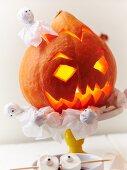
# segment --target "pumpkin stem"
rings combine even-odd
[[[61,13],[64,11],[60,10],[59,10],[56,15],[55,18]]]
[[[72,129],[67,129],[64,134],[64,138],[69,148],[69,152],[72,153],[85,153],[82,148],[83,142],[84,144],[84,139],[76,140],[71,130]]]
[[[109,39],[108,35],[103,33],[102,34],[101,32],[100,37],[103,41],[108,41]]]

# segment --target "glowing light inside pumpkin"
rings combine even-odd
[[[58,58],[62,58],[72,60],[72,59],[68,57],[68,56],[64,54],[59,52],[59,53],[56,54],[53,58],[53,60]]]
[[[63,30],[59,33],[67,34],[77,39],[82,42],[83,38],[83,36],[84,34],[89,32],[90,34],[91,32],[92,31],[86,28],[82,27],[82,29],[81,36],[79,37],[75,34],[67,30]]]
[[[106,82],[106,83],[103,88],[100,88],[98,84],[95,84],[95,86],[93,90],[91,89],[89,85],[87,85],[85,95],[84,93],[83,95],[77,85],[77,87],[75,91],[74,97],[72,101],[69,101],[63,98],[61,98],[58,100],[55,99],[51,94],[46,91],[45,92],[46,96],[50,103],[52,107],[56,110],[58,110],[64,106],[67,108],[75,108],[76,105],[77,107],[77,103],[80,105],[79,108],[84,108],[89,105],[91,100],[93,100],[93,102],[92,103],[96,105],[97,104],[99,100],[103,100],[110,95],[112,88],[112,87],[109,82]],[[77,69],[67,65],[60,65],[54,73],[53,76],[65,82],[66,82],[75,74],[76,70]],[[104,56],[103,56],[95,63],[94,68],[104,74],[106,74],[106,73],[108,69],[108,64]],[[83,35],[86,31],[83,27],[81,37],[79,37],[73,33],[67,30],[62,30],[61,33],[70,35],[71,36],[77,39],[82,43]],[[62,58],[72,60],[72,59],[67,56],[66,55],[59,52],[53,58],[53,60],[58,58]]]
[[[71,32],[66,30],[64,30],[60,33],[68,34],[73,37],[79,40],[80,42],[81,40],[78,36]]]
[[[46,34],[42,34],[42,39],[44,39],[44,40],[47,44],[57,37],[56,35]]]
[[[86,89],[86,93],[84,94],[82,94],[78,88],[77,86],[75,93],[73,100],[74,101],[69,101],[65,99],[61,98],[58,100],[57,100],[46,91],[45,93],[47,98],[49,101],[52,107],[56,110],[57,110],[64,105],[68,107],[66,108],[74,108],[76,106],[77,102],[81,104],[81,108],[82,108],[86,107],[89,103],[89,102],[93,97],[94,101],[94,104],[96,104],[99,100],[101,97],[101,96],[105,96],[107,97],[109,96],[112,89],[110,84],[107,82],[103,88],[100,88],[98,84],[95,84],[95,88],[93,90],[87,85]]]
[[[77,69],[73,67],[66,65],[59,65],[59,66],[55,72],[54,72],[53,76],[54,76],[59,79],[65,82],[66,82],[73,76]]]
[[[94,68],[99,71],[103,73],[104,74],[106,74],[108,68],[108,64],[104,56],[103,56],[95,63]]]

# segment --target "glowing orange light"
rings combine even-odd
[[[71,36],[79,40],[80,42],[81,40],[78,36],[71,32],[67,30],[63,30],[61,33],[69,34]]]
[[[85,106],[88,106],[90,100],[93,96],[94,102],[95,105],[98,102],[102,95],[105,95],[107,98],[110,94],[111,90],[111,85],[107,82],[103,88],[100,88],[98,84],[95,84],[95,86],[93,90],[87,85],[86,89],[86,93],[84,94],[82,94],[79,90],[77,86],[75,93],[73,100],[74,101],[69,101],[65,99],[61,98],[58,100],[57,100],[51,95],[46,91],[45,93],[47,98],[49,101],[52,107],[56,110],[58,110],[61,106],[65,105],[68,108],[75,108],[76,105],[80,100],[81,108],[87,107]]]
[[[104,56],[103,56],[95,63],[94,68],[99,71],[103,73],[104,74],[106,74],[108,68],[108,64]]]
[[[88,29],[83,27],[82,28],[81,36],[79,37],[75,34],[67,30],[63,30],[59,33],[67,34],[77,39],[82,42],[83,36],[84,34],[89,32],[90,33],[92,32]]]
[[[69,101],[63,98],[61,98],[58,100],[55,99],[51,94],[46,91],[45,90],[45,94],[51,105],[55,110],[59,110],[63,106],[65,106],[65,108],[76,108],[77,106],[77,102],[80,106],[79,109],[87,107],[90,103],[91,99],[93,101],[93,105],[96,105],[101,98],[102,97],[104,98],[109,96],[111,92],[112,88],[112,86],[107,81],[103,88],[100,88],[98,84],[95,84],[95,85],[94,89],[91,89],[89,85],[86,86],[86,90],[85,94],[82,94],[79,88],[77,87],[75,91],[74,97],[72,101]],[[59,79],[65,82],[67,82],[75,73],[77,69],[67,65],[63,65],[61,64],[56,70],[53,75],[54,76]],[[95,63],[94,68],[104,74],[106,74],[108,68],[108,64],[104,56],[103,56]],[[73,33],[64,29],[61,33],[70,35],[71,36],[77,39],[81,42],[82,42],[83,36],[85,33],[86,31],[83,27],[81,37],[79,37]],[[53,57],[53,60],[58,58],[62,58],[72,60],[71,58],[60,52]]]
[[[53,76],[54,76],[59,79],[65,82],[66,82],[73,76],[77,69],[68,65],[59,65],[59,66],[55,72],[54,72]]]
[[[44,39],[47,44],[57,37],[56,35],[47,34],[43,34],[42,37]]]
[[[72,60],[72,59],[68,57],[68,56],[64,54],[59,52],[59,53],[56,54],[53,58],[53,60],[58,58],[62,58]]]

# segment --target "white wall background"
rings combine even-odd
[[[109,45],[113,52],[115,56],[117,62],[118,70],[118,77],[116,86],[122,90],[124,90],[127,85],[127,21],[127,0],[4,0],[0,0],[0,143],[8,143],[25,142],[31,140],[24,137],[21,131],[21,127],[17,121],[6,118],[3,114],[3,108],[4,104],[13,101],[21,104],[25,103],[19,87],[18,80],[18,76],[19,66],[26,47],[17,35],[22,27],[22,25],[17,22],[17,11],[21,8],[25,6],[30,7],[34,11],[35,15],[38,20],[44,20],[50,23],[55,15],[56,11],[60,9],[70,11],[85,23],[88,25],[98,34],[101,32],[108,34],[110,38]],[[124,113],[116,118],[102,122],[99,127],[98,134],[118,132],[127,132],[127,110]]]

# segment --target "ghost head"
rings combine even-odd
[[[97,117],[97,116],[96,112],[90,109],[85,109],[80,115],[80,120],[82,123],[91,124],[92,124],[92,123]]]
[[[10,117],[14,117],[20,113],[24,112],[23,111],[20,107],[19,105],[13,103],[9,103],[5,105],[4,110],[5,115],[6,115]]]
[[[23,8],[19,10],[18,15],[18,19],[23,22],[23,23],[28,24],[32,23],[34,20],[34,16],[32,11],[28,8]]]

